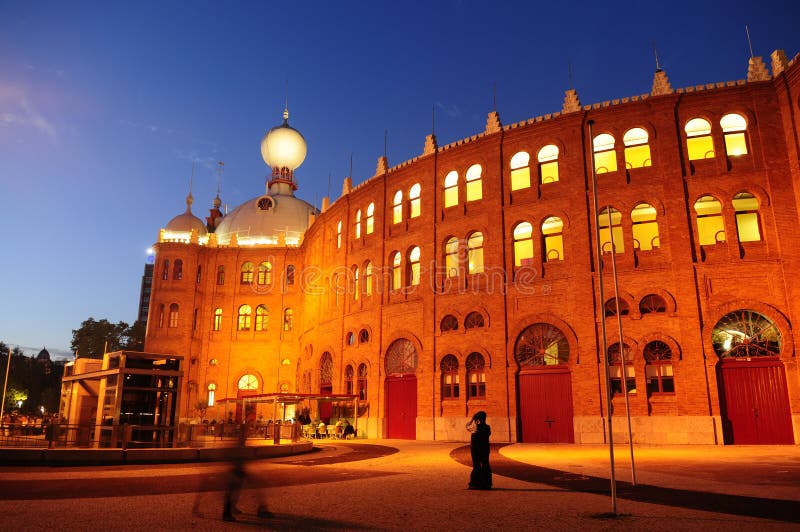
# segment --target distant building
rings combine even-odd
[[[137,320],[146,325],[148,318],[153,279],[154,265],[151,261],[145,264],[142,279],[140,291],[140,299],[137,317]]]
[[[370,438],[466,439],[465,424],[476,411],[486,410],[496,441],[600,443],[607,440],[607,394],[612,395],[615,440],[626,440],[624,390],[628,389],[634,441],[644,443],[794,443],[800,441],[800,385],[795,342],[800,320],[800,186],[800,59],[773,55],[771,76],[761,58],[751,58],[746,80],[673,89],[664,71],[655,72],[651,93],[583,106],[574,90],[567,90],[561,111],[505,126],[492,111],[483,132],[442,147],[429,135],[419,156],[393,167],[381,156],[374,176],[356,187],[345,177],[341,197],[318,210],[296,196],[295,172],[307,154],[304,138],[285,121],[262,139],[262,157],[273,170],[264,191],[225,216],[212,214],[209,224],[192,215],[190,193],[186,211],[169,222],[158,237],[152,297],[154,316],[147,325],[146,351],[182,355],[187,361],[179,417],[194,418],[208,404],[207,416],[221,419],[226,413],[214,400],[275,392],[358,394],[358,424]],[[321,402],[311,414],[326,421],[336,404]],[[612,289],[612,265],[619,275],[619,296]],[[598,286],[602,264],[606,291],[601,301]],[[600,216],[592,202],[595,173]]]

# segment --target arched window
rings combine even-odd
[[[465,364],[467,372],[468,388],[468,399],[482,398],[486,398],[486,381],[484,357],[480,353],[474,352],[467,357]]]
[[[559,181],[559,171],[558,166],[559,148],[555,145],[550,144],[545,146],[538,151],[537,158],[539,165],[539,175],[540,183],[543,184],[551,183]]]
[[[444,182],[444,206],[445,208],[457,205],[458,203],[458,173],[455,171],[451,171],[446,176]]]
[[[272,270],[273,268],[271,262],[265,261],[261,262],[258,268],[257,279],[257,285],[267,285],[272,284]]]
[[[358,367],[357,380],[357,391],[359,399],[363,401],[367,399],[367,385],[368,371],[367,367],[365,363],[361,363]]]
[[[747,122],[744,117],[738,114],[728,114],[723,116],[720,122],[725,142],[726,152],[729,157],[734,156],[746,155],[748,152],[746,137]]]
[[[216,384],[210,382],[207,387],[207,401],[206,403],[207,407],[213,407],[215,404],[215,400]]]
[[[180,258],[174,261],[173,272],[173,280],[181,280],[183,276],[183,262]]]
[[[653,313],[665,313],[667,308],[665,300],[660,296],[656,294],[648,294],[641,299],[639,306],[640,313],[643,315]]]
[[[528,222],[521,222],[515,226],[513,231],[514,249],[514,264],[515,268],[532,266],[533,256],[532,225]]]
[[[283,323],[283,327],[284,331],[291,331],[293,327],[293,308],[286,308],[284,311]]]
[[[160,303],[159,307],[158,326],[159,328],[163,328],[164,324],[165,314],[165,305]]]
[[[483,249],[484,239],[481,232],[475,232],[470,235],[467,240],[467,245],[468,251],[467,255],[468,263],[468,273],[473,274],[482,273],[484,270],[484,254]]]
[[[474,164],[467,169],[466,176],[466,202],[481,200],[482,198],[482,167],[478,164]]]
[[[604,305],[604,313],[605,317],[611,317],[617,315],[617,298],[610,298]],[[630,312],[630,308],[628,302],[620,297],[619,302],[619,314],[622,316],[627,316]]]
[[[241,377],[238,382],[237,386],[238,390],[257,391],[258,389],[258,378],[254,375],[250,374],[246,374]]]
[[[241,276],[240,280],[241,284],[248,284],[252,283],[253,279],[254,267],[253,263],[249,262],[244,262],[241,268]]]
[[[364,292],[366,296],[371,296],[373,293],[373,288],[374,270],[373,265],[371,261],[367,261],[364,267]]]
[[[418,353],[413,343],[409,340],[405,338],[399,338],[391,343],[386,351],[385,364],[386,374],[390,376],[400,376],[414,374],[418,365]]]
[[[255,329],[257,331],[266,331],[268,327],[269,312],[267,306],[262,304],[257,306],[256,310]]]
[[[342,223],[340,219],[337,224],[337,249],[341,248],[342,242]]]
[[[361,237],[361,228],[362,212],[360,209],[356,212],[355,225],[355,232],[354,230],[355,238],[357,239]]]
[[[354,391],[354,378],[355,374],[354,369],[352,365],[347,365],[345,368],[345,394],[352,395]]]
[[[739,309],[725,315],[717,323],[712,331],[712,345],[717,355],[722,358],[734,357],[739,358],[762,357],[762,356],[775,357],[780,355],[782,343],[781,332],[771,319],[755,311],[747,309]]]
[[[458,250],[459,246],[458,239],[454,237],[451,237],[446,241],[444,250],[445,254],[445,270],[447,278],[457,277],[459,270],[459,261]]]
[[[421,269],[420,260],[421,256],[420,247],[415,246],[409,251],[408,255],[407,278],[409,286],[415,286],[420,284],[421,274]]]
[[[223,265],[219,265],[217,268],[216,284],[219,285],[224,285],[225,279],[225,269]]]
[[[169,260],[165,259],[162,264],[162,280],[168,280],[169,278]]]
[[[238,317],[237,330],[242,331],[250,330],[251,324],[251,318],[252,310],[250,305],[241,305],[238,310]]]
[[[169,308],[169,317],[168,328],[177,328],[178,324],[179,305],[175,303],[172,303]]]
[[[372,234],[374,231],[374,214],[375,208],[374,203],[370,203],[367,208],[366,215],[367,215],[366,220],[366,234]]]
[[[459,366],[457,358],[451,354],[447,354],[442,360],[440,364],[441,374],[441,395],[442,399],[453,399],[459,397],[459,389],[460,381],[458,372]]]
[[[690,160],[698,160],[716,157],[714,149],[710,123],[704,119],[700,118],[693,118],[686,123],[685,128],[688,155]]]
[[[608,348],[609,370],[612,394],[616,395],[624,393],[622,386],[623,370],[622,355],[619,342],[613,344]],[[625,361],[625,379],[628,393],[636,393],[636,386],[635,373],[630,348],[627,344],[623,344],[623,350]]]
[[[403,218],[403,203],[402,205],[403,197],[403,193],[401,190],[397,190],[394,195],[393,200],[393,206],[392,210],[393,214],[393,225],[401,222]]]
[[[350,331],[346,334],[346,344],[350,346],[355,345],[356,341],[356,337],[354,332]]]
[[[751,194],[747,192],[743,192],[735,195],[732,201],[734,208],[739,242],[745,242],[760,241],[761,239],[758,214],[759,206],[758,200]]]
[[[654,249],[660,247],[659,229],[656,219],[656,209],[650,205],[645,203],[641,203],[636,205],[631,212],[632,228],[634,243],[634,248],[645,251]]]
[[[675,393],[672,362],[672,353],[670,348],[666,343],[657,340],[652,341],[645,345],[643,352],[646,363],[645,369],[646,383],[646,390],[648,395],[664,393]]]
[[[320,393],[332,393],[333,371],[333,360],[331,354],[327,351],[322,354],[319,367],[320,375]]]
[[[521,369],[552,365],[567,364],[569,360],[569,344],[565,335],[559,328],[547,323],[536,323],[527,327],[518,337],[515,349],[515,358]]]
[[[598,215],[598,225],[600,234],[601,248],[603,253],[609,252],[624,253],[624,249],[623,232],[621,224],[622,215],[619,211],[612,207],[604,207]]]
[[[357,265],[352,265],[351,269],[353,277],[353,299],[357,301],[359,299],[360,295],[361,288],[360,283],[360,273],[359,269]]]
[[[443,332],[453,331],[458,329],[458,321],[456,317],[452,315],[447,315],[440,321],[440,331]]]
[[[366,329],[361,329],[359,333],[359,342],[360,344],[367,343],[369,342],[370,336],[369,331]]]
[[[409,190],[408,196],[409,198],[409,218],[415,218],[421,216],[421,187],[418,183],[413,185]]]
[[[700,245],[713,245],[719,242],[725,242],[726,238],[721,203],[717,199],[712,196],[703,196],[695,202],[694,207],[697,217],[697,227]]]
[[[213,325],[213,331],[220,331],[221,327],[223,312],[221,308],[217,308],[214,310]]]
[[[629,169],[648,167],[652,165],[651,159],[650,148],[648,143],[649,137],[648,133],[644,128],[637,127],[629,130],[624,134],[623,141],[625,148],[624,152],[626,164],[626,168]]]
[[[595,172],[599,174],[617,171],[617,166],[615,146],[615,140],[613,136],[607,133],[603,133],[596,136],[593,141],[593,145],[595,162]]]
[[[513,155],[510,161],[511,191],[513,191],[528,188],[530,187],[530,167],[529,169],[530,156],[527,152],[521,151]]]
[[[547,262],[564,260],[563,229],[563,222],[560,217],[551,216],[544,220],[541,226],[541,230],[543,237],[544,255]]]
[[[391,290],[398,290],[402,285],[401,252],[395,252],[390,256],[391,272]]]
[[[289,286],[294,285],[295,279],[295,266],[291,264],[289,264],[286,268],[286,284]]]
[[[482,328],[485,326],[484,319],[481,313],[473,311],[468,314],[465,319],[465,329]]]

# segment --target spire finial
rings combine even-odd
[[[388,157],[387,153],[388,151],[388,129],[385,129],[384,136],[384,157]]]
[[[432,106],[432,124],[431,135],[435,135],[435,106],[436,105]]]
[[[656,70],[657,72],[662,70],[660,64],[655,41],[653,41],[653,49],[655,58],[656,66]]]
[[[573,78],[572,73],[571,62],[572,61],[568,60],[568,84],[570,89],[573,89]]]
[[[349,177],[351,177],[352,179],[353,173],[353,154],[351,151],[350,158],[350,162]]]
[[[288,106],[288,78],[287,76],[285,83],[285,108],[283,112],[283,116],[284,122],[288,122],[289,115]]]
[[[497,99],[496,82],[493,82],[493,111],[497,112],[497,107],[496,102],[497,104]]]
[[[751,60],[754,56],[751,39],[748,25],[745,25],[746,33],[750,54],[750,55]]]

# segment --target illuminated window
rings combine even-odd
[[[615,140],[613,136],[606,133],[595,136],[593,141],[593,145],[595,161],[595,170],[597,174],[612,172],[617,171],[617,166],[615,146]]]
[[[717,355],[721,358],[738,358],[749,359],[753,357],[776,357],[781,354],[782,346],[782,340],[781,331],[771,319],[753,310],[747,309],[737,309],[723,316],[712,329],[712,345]]]
[[[623,394],[622,381],[623,370],[622,355],[620,348],[620,344],[617,342],[608,347],[609,370],[611,385],[611,391],[613,395]],[[627,344],[623,344],[624,355],[625,377],[626,385],[628,393],[636,393],[636,386],[635,373],[630,348]]]
[[[685,127],[685,131],[687,138],[687,149],[690,160],[698,160],[716,157],[714,149],[710,123],[704,119],[700,118],[693,118],[686,123]]]
[[[181,280],[183,276],[183,263],[181,259],[177,259],[174,263],[173,270],[173,280]]]
[[[322,355],[319,368],[320,374],[320,393],[331,393],[332,391],[333,374],[334,366],[332,356],[329,352],[325,351]]]
[[[413,185],[409,190],[409,218],[415,218],[421,216],[421,187],[418,183]]]
[[[215,398],[216,384],[210,383],[207,387],[207,407],[213,407],[215,404]]]
[[[408,258],[408,284],[411,286],[415,286],[420,284],[420,278],[421,274],[420,267],[420,257],[421,255],[420,248],[415,246],[409,251]]]
[[[697,217],[697,226],[700,245],[713,245],[719,242],[726,242],[726,237],[722,213],[722,206],[720,202],[712,196],[703,196],[695,202],[694,207]]]
[[[667,344],[661,341],[656,340],[648,343],[644,348],[643,353],[646,363],[645,369],[646,385],[647,395],[663,393],[675,393],[671,350]]]
[[[295,266],[290,264],[291,265],[287,265],[286,270],[286,284],[289,285],[294,285],[295,279]]]
[[[513,155],[510,162],[511,176],[511,190],[513,191],[531,187],[530,186],[530,170],[529,166],[530,156],[528,153],[523,151]]]
[[[250,330],[251,324],[251,318],[252,310],[249,305],[241,305],[238,310],[238,317],[237,330],[242,331]]]
[[[241,284],[248,284],[253,282],[254,267],[253,263],[249,262],[244,262],[241,268],[241,276],[240,280]]]
[[[163,328],[164,324],[165,312],[165,306],[166,305],[162,304],[159,307],[159,313],[158,326],[159,328]]]
[[[446,278],[458,277],[459,266],[458,247],[459,249],[458,238],[452,237],[445,242],[445,262]]]
[[[469,236],[467,241],[468,255],[468,273],[473,274],[482,273],[484,270],[483,236],[481,232],[476,232]]]
[[[758,201],[751,193],[743,192],[735,195],[732,202],[734,207],[739,241],[744,242],[761,241],[758,213],[759,207]]]
[[[391,290],[398,290],[402,285],[401,252],[395,252],[391,257],[390,263],[391,265]]]
[[[636,127],[629,130],[624,134],[623,141],[625,148],[624,152],[626,164],[626,168],[630,169],[648,167],[652,165],[648,140],[649,138],[648,133],[645,129]]]
[[[446,332],[453,331],[458,329],[458,321],[456,317],[451,315],[447,315],[440,321],[440,332]]]
[[[634,243],[634,248],[642,250],[651,250],[660,247],[659,229],[656,219],[656,209],[647,203],[642,203],[635,206],[631,213],[632,228]]]
[[[353,297],[356,301],[359,299],[361,287],[360,284],[360,272],[358,266],[355,265],[351,268],[353,276]]]
[[[250,374],[246,374],[241,377],[238,382],[237,387],[240,390],[249,390],[253,391],[258,389],[258,378],[254,375]]]
[[[532,266],[533,256],[532,225],[528,222],[521,222],[515,226],[513,231],[514,249],[514,264],[515,268]]]
[[[393,210],[392,208],[393,215],[393,225],[402,222],[403,211],[402,206],[403,194],[401,190],[395,192],[393,200]]]
[[[372,234],[374,231],[374,209],[375,211],[374,203],[370,203],[367,208],[366,227],[366,234]]]
[[[723,116],[720,122],[723,132],[727,156],[738,156],[747,154],[748,150],[745,133],[747,126],[746,120],[740,114],[728,114]]]
[[[340,220],[337,224],[337,249],[341,248],[342,242],[342,223]]]
[[[656,294],[649,294],[644,296],[640,302],[639,309],[642,315],[654,313],[666,313],[666,301],[660,296]]]
[[[293,327],[293,308],[286,308],[284,311],[283,327],[284,331],[291,331]]]
[[[355,373],[352,365],[347,365],[345,368],[345,393],[352,396],[354,389],[354,379]]]
[[[356,341],[355,333],[351,331],[346,334],[346,344],[350,346],[355,345]]]
[[[473,352],[467,357],[465,365],[467,370],[468,390],[468,399],[479,398],[486,398],[486,385],[485,364],[483,356],[479,353]]]
[[[458,175],[456,171],[451,171],[446,175],[444,182],[444,204],[445,208],[457,205],[458,203]]]
[[[356,214],[355,229],[355,238],[357,239],[361,237],[361,229],[362,211],[359,209]]]
[[[529,326],[519,335],[515,349],[515,359],[521,368],[538,367],[552,365],[567,364],[569,360],[569,343],[564,333],[556,327],[547,323],[540,322]]]
[[[175,328],[178,326],[178,322],[179,304],[174,303],[169,306],[169,317],[168,328]]]
[[[357,392],[360,400],[367,400],[367,387],[368,371],[367,367],[365,363],[361,363],[358,367],[357,380]]]
[[[478,312],[474,311],[469,313],[466,317],[464,321],[464,325],[465,329],[482,328],[485,326],[484,316]]]
[[[217,308],[214,310],[213,325],[213,331],[220,331],[221,327],[223,312],[221,308]]]
[[[269,313],[268,308],[263,304],[257,306],[256,310],[255,325],[255,331],[266,331],[268,327]]]
[[[539,164],[539,178],[541,184],[551,183],[559,181],[559,171],[558,166],[559,148],[553,144],[547,145],[540,149],[537,155],[537,159]]]
[[[604,313],[605,317],[612,317],[617,315],[617,298],[612,298],[607,300],[604,306]],[[625,316],[629,315],[630,311],[630,307],[626,300],[623,299],[619,299],[619,312],[620,316]]]
[[[466,175],[466,202],[481,200],[482,198],[482,168],[480,164],[475,164],[468,168]]]
[[[371,261],[367,261],[364,267],[364,291],[366,296],[371,296],[373,293],[373,288],[374,270]]]
[[[162,280],[168,280],[169,278],[169,260],[165,259],[162,264]]]
[[[257,279],[257,285],[263,285],[272,284],[272,265],[270,261],[261,262],[258,268]]]
[[[617,253],[624,253],[623,231],[621,225],[621,213],[612,207],[604,207],[598,216],[598,225],[600,232],[601,249],[603,253],[613,251]]]
[[[459,366],[457,358],[451,354],[447,354],[442,360],[440,364],[441,374],[441,393],[442,399],[453,399],[459,397],[459,376],[458,372]]]
[[[564,260],[563,236],[563,221],[558,217],[551,216],[545,219],[541,226],[541,230],[543,239],[545,261],[549,262],[554,261],[560,261]]]
[[[216,284],[219,285],[224,285],[225,279],[225,269],[223,265],[219,265],[217,269]]]

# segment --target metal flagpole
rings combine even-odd
[[[0,405],[0,425],[2,425],[3,415],[4,417],[4,409],[9,371],[12,353],[11,347],[8,347],[8,352],[7,365],[4,383],[2,401]]]
[[[610,208],[606,205],[606,212],[612,248],[611,253],[614,290],[615,295],[616,313],[618,326],[621,369],[621,379],[625,402],[629,442],[631,467],[632,473],[632,485],[636,486],[636,477],[634,461],[634,454],[632,440],[632,436],[631,419],[629,405],[629,398],[627,382],[627,375],[626,358],[623,337],[623,332],[620,309],[619,287],[616,264],[616,248],[614,243],[614,239]]]
[[[617,515],[617,501],[616,488],[615,465],[613,443],[611,390],[609,368],[607,353],[607,337],[604,312],[604,286],[603,282],[602,249],[600,238],[597,187],[594,148],[590,143],[591,157],[592,189],[595,235],[597,268],[600,306],[599,316],[601,324],[602,340],[602,355],[606,385],[606,405],[608,420],[608,434],[610,469],[610,482],[612,505],[612,513]],[[589,142],[593,143],[593,121],[589,119]]]

